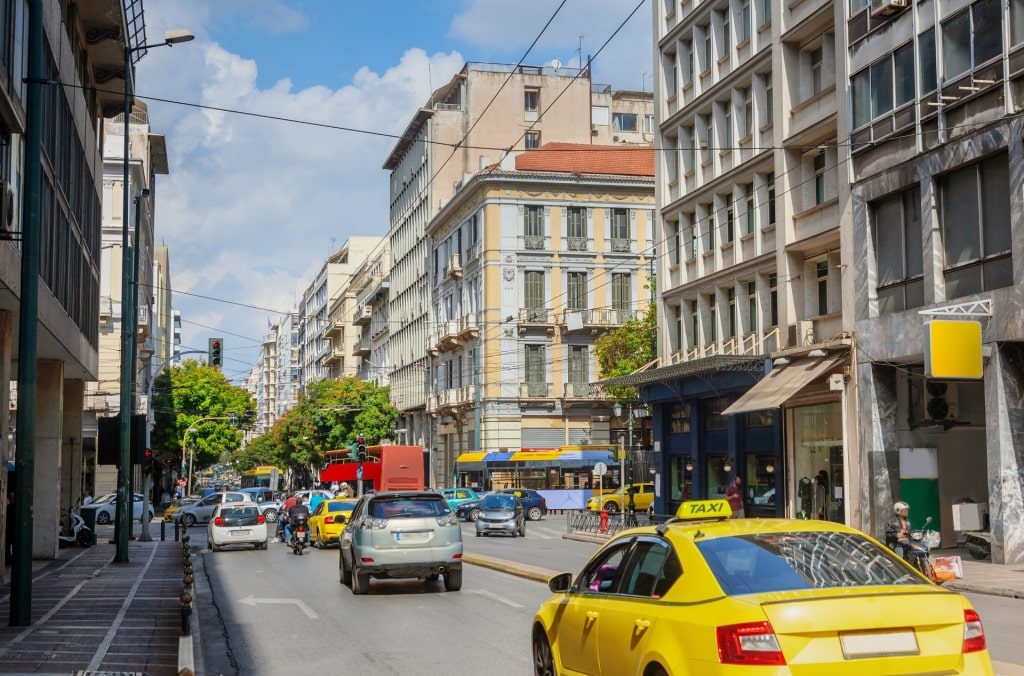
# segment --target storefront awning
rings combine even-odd
[[[836,366],[845,359],[846,354],[814,358],[794,358],[790,364],[774,367],[769,374],[755,384],[737,400],[724,410],[723,414],[727,415],[778,408],[795,395],[804,387]]]

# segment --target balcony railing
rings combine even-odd
[[[462,276],[463,269],[462,266],[462,258],[460,253],[453,253],[450,257],[447,264],[446,273],[453,279],[457,279]]]
[[[460,318],[459,322],[458,337],[461,339],[472,338],[479,335],[479,327],[477,317],[477,313],[468,313]]]
[[[353,317],[353,323],[357,325],[366,325],[370,322],[372,313],[372,306],[368,305],[360,305],[357,309]]]
[[[482,255],[483,249],[483,245],[482,241],[478,241],[469,247],[466,252],[466,263],[479,259]]]
[[[371,341],[365,338],[363,338],[356,342],[353,347],[353,356],[365,356],[371,354],[372,350]]]
[[[575,310],[567,309],[563,311],[562,324],[568,331],[586,329],[596,329],[623,325],[638,313],[632,309],[598,308],[600,309]]]
[[[547,382],[526,382],[521,384],[520,389],[520,399],[545,398],[552,398],[552,384]]]
[[[631,251],[631,242],[629,239],[617,238],[610,239],[610,248],[612,252],[621,253],[627,253]]]
[[[524,248],[530,250],[540,250],[544,249],[545,241],[545,236],[541,235],[524,235]]]
[[[586,251],[590,250],[589,239],[586,237],[567,237],[567,250],[572,251]]]
[[[780,327],[776,327],[765,333],[757,332],[741,337],[731,338],[721,343],[710,343],[687,350],[673,353],[668,361],[673,364],[686,362],[707,357],[721,355],[731,356],[752,355],[764,355],[780,348]]]
[[[599,386],[590,383],[582,382],[568,382],[564,384],[564,398],[569,399],[588,399],[603,398],[603,393]]]
[[[532,308],[520,308],[518,315],[518,322],[521,324],[532,324],[545,325],[554,323],[553,313],[546,308],[538,307]]]

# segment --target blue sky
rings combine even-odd
[[[380,168],[395,142],[391,138],[300,124],[305,121],[398,135],[433,89],[448,81],[467,60],[516,64],[561,3],[557,0],[392,0],[386,3],[343,0],[147,0],[145,16],[149,43],[158,42],[167,28],[187,28],[197,35],[192,43],[150,50],[138,65],[136,92],[149,103],[152,132],[166,134],[171,172],[158,178],[156,207],[157,241],[169,245],[175,308],[182,310],[184,347],[204,349],[209,336],[225,337],[227,376],[239,383],[256,357],[270,317],[293,306],[329,253],[352,235],[386,235],[388,224],[388,173]],[[636,7],[638,0],[567,0],[524,63],[541,66],[557,59],[566,66],[579,64],[581,36],[584,56],[594,55]],[[651,90],[652,52],[651,0],[647,0],[595,60],[593,81],[618,89]],[[269,120],[213,110],[209,107],[249,112],[292,120]]]

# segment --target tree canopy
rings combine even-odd
[[[158,456],[179,458],[183,465],[187,457],[193,458],[193,471],[208,467],[220,461],[222,457],[241,447],[244,433],[240,426],[253,418],[256,403],[245,389],[231,385],[220,370],[195,360],[186,360],[183,364],[164,371],[155,379],[153,405],[155,413],[155,426],[150,443]]]
[[[652,302],[642,318],[632,317],[624,325],[597,338],[594,347],[603,380],[629,375],[654,359],[656,355],[655,333],[656,329],[656,307]],[[610,398],[620,401],[630,401],[638,399],[637,387],[608,385],[605,389]]]
[[[369,444],[377,443],[388,436],[398,418],[398,410],[389,402],[389,389],[352,377],[337,380],[326,380],[310,385],[299,404],[282,416],[269,431],[249,442],[244,449],[231,455],[236,467],[243,469],[257,465],[270,464],[296,471],[312,479],[318,477],[326,451],[345,448],[353,444],[361,434]]]

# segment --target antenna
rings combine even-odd
[[[561,61],[556,58],[551,60],[551,67],[556,70],[560,69],[562,65]]]
[[[579,38],[579,47],[578,51],[579,57],[579,67],[582,72],[584,67],[583,52],[583,47],[584,35],[580,33]]]

